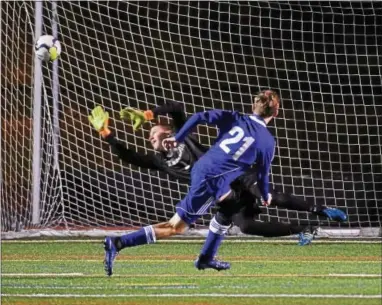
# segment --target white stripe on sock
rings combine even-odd
[[[150,229],[151,226],[146,226],[145,228],[144,226],[145,236],[146,234],[147,243],[149,244],[153,242],[152,239],[152,237]]]
[[[220,224],[216,221],[215,216],[211,221],[210,223],[209,230],[214,233],[217,234],[221,235],[225,235],[227,232],[230,226],[225,226]]]
[[[154,226],[150,226],[147,228],[150,228],[152,239],[152,243],[155,243],[156,241],[156,236],[155,231],[153,227]]]

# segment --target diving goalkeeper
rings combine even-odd
[[[186,183],[190,183],[190,172],[194,163],[209,149],[199,143],[196,138],[191,135],[187,136],[184,142],[170,152],[166,152],[162,145],[162,141],[180,129],[187,120],[181,104],[174,102],[168,102],[162,106],[150,110],[144,111],[128,108],[121,110],[121,118],[125,120],[132,120],[134,131],[147,122],[156,119],[161,115],[168,115],[172,118],[173,126],[158,124],[151,128],[149,139],[154,150],[160,152],[156,154],[141,154],[131,149],[115,138],[108,125],[110,116],[99,106],[94,109],[89,119],[91,123],[105,141],[109,143],[113,153],[126,163],[153,170],[165,172],[173,178],[180,180]],[[256,183],[257,176],[255,168],[237,179],[232,184],[233,191],[229,198],[230,204],[218,204],[223,214],[236,214],[233,218],[234,223],[246,234],[270,237],[286,236],[299,233],[299,245],[309,244],[313,239],[315,232],[313,227],[282,223],[254,221],[253,217],[261,211],[255,203],[261,196]],[[341,210],[312,205],[297,197],[273,191],[271,204],[279,207],[301,211],[306,211],[335,220],[342,221],[346,219],[346,215]]]

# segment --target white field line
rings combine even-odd
[[[67,239],[59,240],[3,240],[0,242],[4,244],[9,243],[66,243],[102,243],[104,239],[94,239],[90,240],[84,239],[72,239],[74,240]],[[224,244],[247,243],[273,244],[275,243],[288,244],[297,244],[297,240],[267,240],[245,239],[225,239]],[[377,240],[372,240],[314,240],[314,244],[331,244],[335,243],[346,244],[382,244],[382,240]],[[193,243],[199,244],[200,243],[204,243],[205,239],[203,237],[198,239],[178,239],[160,240],[156,242],[161,244],[184,243],[188,244]]]
[[[229,294],[211,293],[209,294],[1,294],[2,297],[12,297],[45,298],[112,298],[120,297],[127,298],[134,298],[141,297],[145,298],[149,297],[158,298],[173,298],[196,297],[204,297],[208,298],[223,297],[230,297],[234,298],[238,297],[243,298],[319,298],[342,299],[381,299],[382,295],[355,295],[333,294]]]
[[[198,274],[194,275],[174,274],[156,274],[155,277],[222,277],[236,277],[259,278],[279,278],[302,277],[300,278],[310,277],[323,278],[330,277],[334,278],[339,277],[370,278],[381,278],[382,274],[238,274],[234,275],[230,274]],[[106,274],[95,274],[73,273],[2,273],[1,276],[3,278],[38,277],[44,278],[57,277],[73,277],[94,278],[105,277],[106,279]],[[152,275],[146,274],[125,274],[121,275],[114,275],[111,277],[122,278],[139,278],[152,277]]]
[[[186,284],[137,284],[127,284],[117,284],[117,288],[122,289],[139,289],[137,288],[146,289],[150,289],[155,290],[168,288],[173,289],[196,289],[201,288],[197,285],[191,284],[184,283]],[[97,290],[101,291],[101,290],[105,289],[105,286],[38,286],[30,285],[32,286],[16,285],[3,285],[3,289],[43,289],[44,291],[49,290]],[[210,288],[219,288],[218,286],[214,286]]]
[[[330,274],[327,276],[332,277],[369,277],[382,278],[382,274]]]
[[[49,259],[48,260],[42,259],[4,259],[3,257],[3,262],[39,262],[87,262],[91,263],[98,262],[102,262],[103,258],[97,259],[66,259],[62,260],[56,259],[53,260]],[[382,260],[365,260],[361,261],[351,260],[311,260],[313,261],[306,260],[298,261],[299,264],[304,263],[311,264],[334,263],[345,263],[358,264],[373,263],[377,263],[381,264]],[[172,262],[168,259],[128,259],[118,258],[117,261],[120,262],[143,263],[165,263]],[[234,263],[265,263],[286,264],[286,262],[281,260],[261,260],[257,259],[251,260],[230,260],[229,258],[229,262]],[[178,262],[190,262],[190,259],[181,259],[173,258]],[[294,263],[298,262],[294,260],[292,261],[287,261],[290,263]]]
[[[82,277],[86,274],[80,273],[2,273],[1,276],[2,278],[7,277],[11,278],[14,277],[49,277],[53,276],[62,277]]]

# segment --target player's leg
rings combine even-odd
[[[188,226],[186,222],[182,220],[178,214],[175,214],[169,221],[157,224],[143,227],[137,231],[118,237],[114,238],[116,247],[118,251],[128,247],[138,246],[144,244],[156,243],[156,240],[163,239],[172,236],[176,234],[183,234],[187,230]]]
[[[187,230],[189,226],[189,222],[184,221],[177,213],[167,222],[154,225],[153,226],[154,232],[157,239],[162,239],[178,234],[184,234]]]
[[[273,191],[272,196],[271,206],[275,206],[287,209],[300,211],[304,211],[312,213],[316,215],[326,217],[332,220],[339,221],[346,221],[347,217],[346,213],[341,210],[337,208],[332,208],[322,205],[315,205],[308,202],[296,196],[290,194]]]
[[[110,276],[113,274],[113,265],[116,258],[119,252],[125,248],[143,245],[148,244],[155,243],[157,239],[154,228],[154,226],[145,226],[138,230],[131,233],[116,237],[108,236],[105,238],[104,243],[105,256],[104,261],[104,267],[107,275]],[[168,222],[159,224],[158,226],[168,227]]]
[[[317,233],[316,228],[311,226],[295,225],[295,224],[275,222],[266,222],[258,221],[254,220],[251,216],[244,212],[244,208],[242,211],[233,216],[233,223],[240,228],[241,232],[245,234],[252,235],[267,237],[278,237],[287,236],[291,235],[298,234],[299,238],[298,245],[306,245],[311,243]]]
[[[254,205],[257,190],[250,189],[255,186],[251,180],[251,177],[247,175],[246,182],[248,184],[243,187],[243,179],[240,179],[240,184],[230,184],[234,188],[232,191],[231,196],[222,202],[218,203],[219,211],[226,215],[233,215],[232,219],[234,224],[239,227],[244,234],[268,237],[276,237],[287,236],[295,234],[299,234],[299,245],[309,244],[313,239],[316,234],[316,228],[309,226],[301,226],[292,224],[276,223],[271,223],[256,221],[254,219],[255,215],[261,214],[261,209],[256,205]]]
[[[306,201],[299,197],[295,196],[291,194],[278,192],[273,189],[272,194],[271,206],[274,206],[290,210],[303,211],[311,213],[320,216],[329,218],[330,220],[339,221],[347,221],[347,214],[338,208],[328,207],[324,205],[316,205]],[[258,200],[261,196],[260,192],[256,184],[249,186],[243,186],[247,188],[246,191]]]
[[[186,196],[176,207],[177,213],[167,222],[143,227],[137,231],[117,237],[106,237],[104,242],[105,256],[104,264],[106,273],[110,276],[112,274],[113,264],[118,252],[125,248],[155,243],[159,239],[167,238],[176,234],[182,234],[187,230],[188,226],[196,220],[208,210],[210,206],[214,204],[214,200],[210,193],[207,190],[207,186],[202,183],[195,185],[191,185],[189,192]],[[194,181],[203,181],[203,179],[198,179]]]
[[[105,238],[104,244],[105,254],[104,264],[107,275],[111,276],[113,272],[113,263],[119,251],[126,248],[155,243],[159,239],[166,238],[176,234],[182,234],[188,229],[188,224],[180,218],[178,214],[176,214],[167,222],[161,223],[154,225],[146,226],[134,232],[117,237],[113,237],[109,236]]]
[[[211,268],[219,271],[221,270],[225,270],[230,268],[230,263],[221,261],[215,259],[218,249],[224,238],[231,224],[231,218],[225,217],[222,213],[218,212],[210,222],[209,231],[205,242],[198,258],[195,262],[195,267],[200,270]]]
[[[253,219],[249,218],[245,218],[238,214],[233,217],[233,223],[240,228],[240,231],[244,234],[250,235],[254,235],[266,237],[278,237],[287,236],[291,235],[298,234],[304,230],[306,226],[295,225],[277,222],[267,222],[257,221]]]
[[[219,271],[221,270],[225,270],[230,268],[230,263],[221,261],[215,259],[218,249],[222,242],[228,230],[232,223],[232,215],[236,214],[238,208],[237,203],[239,194],[231,190],[226,195],[221,198],[219,204],[219,210],[212,220],[210,222],[209,231],[205,242],[198,258],[195,262],[195,267],[200,270],[211,268]]]
[[[111,276],[113,269],[113,263],[118,253],[124,248],[138,246],[146,244],[151,244],[156,242],[157,240],[166,238],[172,236],[176,234],[182,234],[188,229],[188,224],[180,218],[178,214],[176,214],[167,222],[161,223],[154,225],[146,226],[134,232],[117,237],[106,237],[104,242],[105,256],[104,262],[105,268],[107,275]]]
[[[210,268],[218,270],[218,271],[228,269],[230,268],[230,264],[226,262],[221,262],[214,259],[218,249],[224,238],[232,222],[232,216],[239,212],[240,209],[244,206],[249,205],[253,206],[254,200],[255,198],[244,188],[243,190],[243,178],[248,185],[252,185],[251,181],[252,177],[247,178],[245,174],[241,179],[237,179],[231,184],[226,183],[229,179],[221,177],[222,179],[220,186],[225,195],[220,198],[218,202],[219,210],[215,217],[211,220],[208,235],[199,257],[195,262],[195,266],[199,269],[203,269]]]
[[[326,217],[332,220],[339,221],[343,221],[347,220],[347,216],[345,212],[337,208],[333,208],[322,205],[315,205],[300,198],[296,196],[287,193],[283,193],[272,190],[272,197],[271,206],[275,206],[291,210],[304,211],[312,213],[316,215]],[[257,174],[256,169],[250,169],[244,174],[236,179],[230,186],[237,191],[244,191],[245,193],[244,200],[251,201],[255,202],[261,198],[261,194],[257,185]]]

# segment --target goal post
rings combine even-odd
[[[34,62],[33,45],[38,34],[35,2],[1,2],[1,206],[2,236],[23,236],[27,234],[58,234],[107,230],[121,231],[166,220],[175,212],[174,206],[187,192],[188,186],[165,175],[121,163],[87,122],[87,115],[97,105],[101,105],[110,113],[111,127],[117,138],[141,153],[154,153],[147,139],[149,126],[136,132],[119,118],[119,109],[129,106],[145,110],[171,100],[182,103],[187,115],[210,109],[223,109],[250,112],[251,94],[267,88],[277,91],[281,98],[281,114],[270,127],[277,141],[276,156],[272,164],[271,182],[276,189],[303,197],[308,201],[344,209],[350,215],[347,222],[339,224],[305,213],[269,207],[258,218],[263,221],[279,221],[318,225],[331,234],[335,229],[339,236],[358,236],[367,231],[372,235],[381,227],[382,175],[381,145],[382,125],[381,52],[382,4],[378,2],[295,3],[273,2],[132,2],[122,1],[84,2],[64,1],[42,2],[42,34],[53,34],[62,42],[63,50],[59,62],[44,64],[40,75]],[[199,126],[195,133],[202,144],[211,145],[217,133],[214,128]],[[197,221],[197,228],[207,227],[211,216],[211,212]],[[32,109],[38,109],[41,101],[41,121],[34,118]],[[41,85],[41,99],[33,88],[39,81]],[[32,207],[39,206],[38,216]]]
[[[41,118],[42,96],[42,69],[41,62],[36,56],[34,59],[34,76],[33,89],[34,87],[33,96],[33,133],[32,137],[33,141],[32,170],[32,180],[31,184],[32,190],[32,225],[40,225],[40,184],[41,162]],[[35,5],[35,30],[34,39],[37,40],[42,35],[43,3],[38,1]]]

